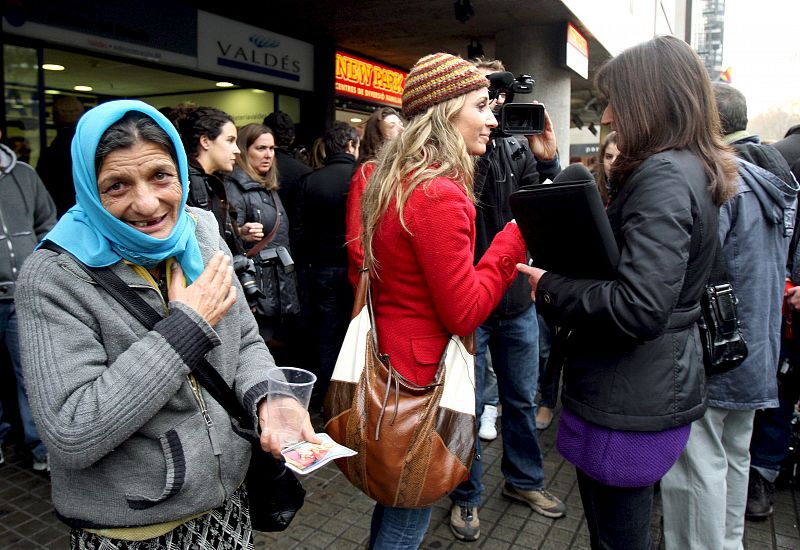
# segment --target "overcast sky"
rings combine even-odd
[[[771,107],[788,107],[787,103],[796,100],[800,110],[800,0],[726,0],[723,57],[723,68],[732,66],[732,84],[745,94],[748,102],[749,119]]]

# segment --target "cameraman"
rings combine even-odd
[[[524,276],[519,276],[506,293],[493,313],[476,331],[476,416],[480,418],[483,408],[483,389],[487,368],[487,348],[491,355],[492,364],[496,375],[502,412],[503,446],[502,472],[505,479],[503,494],[507,497],[527,504],[536,512],[551,518],[564,516],[566,509],[565,504],[544,489],[543,467],[535,423],[535,399],[538,377],[538,326],[536,309],[530,298],[530,288]],[[513,218],[508,200],[511,193],[523,187],[539,184],[546,179],[553,179],[560,171],[556,139],[549,116],[545,111],[544,132],[526,138],[493,136],[477,166],[474,186],[477,204],[475,262],[479,261],[494,237]],[[450,526],[455,538],[472,542],[479,537],[480,529],[477,510],[483,489],[481,478],[480,443],[476,442],[476,455],[468,479],[449,495],[452,501]],[[478,59],[473,64],[485,75],[506,71],[501,62]],[[505,102],[505,95],[501,89],[496,100],[490,104],[495,111]]]

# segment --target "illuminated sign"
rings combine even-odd
[[[276,33],[202,11],[198,11],[198,68],[211,73],[235,77],[309,91],[313,90],[313,70],[314,52],[313,45]]]
[[[402,95],[406,74],[395,69],[359,58],[342,52],[336,52],[336,62],[335,89],[337,94],[354,97],[361,100],[380,103],[392,106],[401,107],[402,101]]]
[[[571,23],[567,23],[566,36],[566,58],[565,65],[587,80],[588,78],[589,52],[588,41]]]

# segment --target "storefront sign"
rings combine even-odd
[[[598,144],[594,143],[588,144],[570,144],[570,157],[577,157],[596,156],[599,151],[600,147]]]
[[[313,45],[304,42],[202,11],[198,11],[198,66],[201,70],[308,91],[313,90]]]
[[[571,69],[584,78],[588,80],[589,52],[588,40],[570,23],[567,23],[566,34],[566,66]]]
[[[158,0],[141,0],[133,9],[109,9],[106,0],[82,0],[80,9],[73,3],[39,1],[37,6],[24,5],[14,9],[9,8],[3,15],[3,32],[92,51],[196,69],[196,10],[179,4],[164,4]],[[159,17],[153,18],[153,13],[160,13]]]
[[[406,74],[405,73],[387,66],[368,61],[352,55],[341,52],[336,52],[336,63],[335,88],[337,95],[344,95],[357,98],[361,100],[399,107],[403,104],[401,100]]]

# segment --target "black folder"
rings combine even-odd
[[[547,183],[516,191],[510,197],[510,205],[532,258],[532,265],[570,278],[610,280],[614,278],[619,258],[619,251],[601,199],[594,181]]]

